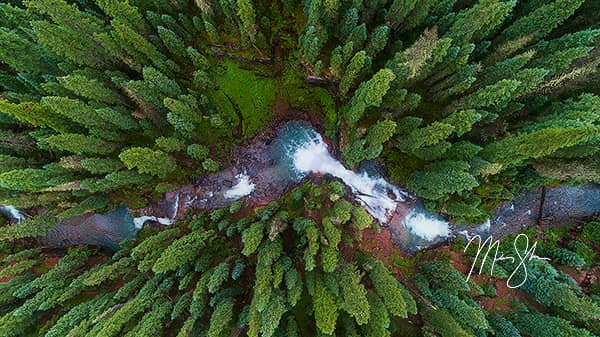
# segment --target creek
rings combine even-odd
[[[51,246],[66,246],[78,244],[92,244],[114,249],[122,239],[133,236],[148,220],[166,226],[185,217],[186,209],[206,210],[227,206],[240,199],[251,205],[262,205],[277,199],[291,187],[314,176],[323,176],[330,179],[337,179],[347,186],[353,199],[364,207],[381,225],[390,229],[394,241],[403,251],[412,252],[443,242],[449,237],[459,235],[468,236],[476,234],[502,236],[517,232],[524,227],[539,225],[541,216],[553,218],[552,211],[557,210],[559,221],[568,221],[574,218],[588,217],[600,211],[600,187],[594,184],[572,187],[557,187],[564,190],[528,191],[509,204],[500,206],[491,220],[469,226],[455,226],[439,215],[427,211],[413,193],[389,182],[375,162],[364,163],[357,172],[347,168],[331,154],[329,146],[315,129],[305,122],[289,122],[277,130],[273,139],[259,139],[234,153],[235,165],[222,171],[201,177],[197,182],[166,193],[163,198],[142,209],[132,210],[120,207],[105,214],[91,214],[67,219],[52,229],[42,241]],[[16,222],[23,220],[23,216],[14,207],[6,206],[0,209],[9,218]],[[548,200],[548,195],[554,196],[552,200]]]

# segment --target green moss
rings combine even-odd
[[[325,132],[327,137],[332,138],[336,138],[337,134],[337,115],[335,101],[332,95],[324,88],[312,86],[307,86],[304,82],[304,71],[300,65],[293,59],[288,59],[284,66],[284,73],[281,80],[282,85],[281,89],[281,93],[285,101],[293,108],[305,111],[312,110],[319,111],[322,115]]]
[[[223,107],[238,119],[238,123],[242,123],[243,136],[246,138],[251,136],[264,128],[265,124],[269,122],[272,116],[272,107],[275,100],[277,89],[277,84],[274,79],[258,76],[254,70],[243,69],[239,63],[226,59],[223,63],[224,68],[218,71],[223,72],[217,76],[217,83],[219,87],[214,97],[220,107]],[[241,122],[239,116],[243,117]]]
[[[417,253],[414,257],[404,257],[399,254],[396,250],[392,250],[391,260],[393,267],[397,269],[405,276],[414,275],[417,266],[420,261],[421,253]]]

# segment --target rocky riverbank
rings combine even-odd
[[[328,177],[342,181],[357,202],[361,203],[383,226],[388,227],[392,240],[402,251],[410,252],[442,244],[448,238],[461,234],[467,236],[476,234],[489,235],[500,238],[533,226],[556,226],[589,218],[600,213],[600,186],[592,184],[577,186],[544,187],[524,192],[512,201],[502,205],[495,210],[494,217],[484,224],[471,226],[467,228],[452,225],[440,216],[427,212],[410,192],[389,183],[375,170],[366,168],[359,173],[346,169],[330,152],[332,145],[313,129],[311,123],[294,121],[257,136],[245,145],[234,149],[231,157],[235,159],[232,167],[200,177],[197,181],[164,194],[163,198],[141,209],[129,210],[123,206],[104,215],[90,214],[67,219],[50,231],[42,240],[46,245],[63,247],[78,244],[90,244],[115,249],[121,240],[132,235],[148,221],[167,225],[184,218],[188,210],[209,210],[227,206],[240,199],[248,208],[264,205],[279,198],[294,185],[305,179]]]

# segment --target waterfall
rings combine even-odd
[[[294,168],[301,174],[317,173],[326,174],[336,177],[342,180],[352,191],[356,200],[364,206],[369,212],[374,217],[382,224],[386,224],[396,208],[398,202],[404,202],[404,194],[396,187],[386,182],[383,178],[370,176],[366,173],[359,173],[346,169],[341,163],[331,156],[326,145],[319,134],[315,133],[314,137],[303,145],[296,149],[292,156]]]
[[[432,241],[438,237],[448,237],[450,233],[449,223],[438,216],[428,213],[421,209],[417,208],[412,208],[406,216],[404,223],[405,225],[411,233],[427,241]]]
[[[287,164],[294,173],[290,175],[299,180],[311,173],[322,174],[327,174],[340,179],[350,188],[356,201],[363,205],[368,212],[383,225],[388,225],[399,203],[407,202],[409,194],[398,187],[386,181],[383,177],[365,172],[358,173],[348,169],[331,155],[327,146],[320,134],[310,127],[297,124],[293,124],[284,127],[280,136],[278,146],[284,153],[283,162]],[[404,225],[410,233],[417,236],[422,240],[430,241],[440,237],[447,237],[450,233],[449,223],[440,217],[430,213],[419,207],[412,207],[404,220]]]
[[[148,221],[152,221],[160,223],[162,225],[171,225],[173,224],[173,220],[168,218],[152,216],[140,216],[142,217],[137,217],[133,218],[133,222],[136,229],[140,229],[143,227],[144,223]]]
[[[255,188],[255,184],[251,183],[250,176],[245,172],[240,174],[236,175],[237,183],[228,190],[224,192],[223,196],[228,199],[236,200],[240,198],[248,195],[252,193]]]
[[[145,222],[150,221],[158,222],[162,225],[172,225],[175,220],[174,220],[177,215],[179,208],[179,192],[174,199],[173,204],[173,214],[171,218],[163,217],[159,217],[151,215],[142,216],[133,218],[133,223],[136,230],[142,229]]]
[[[4,206],[0,206],[0,213],[1,213],[6,216],[9,220],[19,223],[27,218],[25,218],[25,217],[18,209],[11,205],[8,205]]]

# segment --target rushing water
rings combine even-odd
[[[405,204],[414,198],[410,193],[388,182],[379,174],[365,170],[357,172],[348,169],[340,162],[331,155],[327,145],[319,134],[312,127],[299,123],[290,123],[281,129],[278,137],[274,143],[274,157],[278,159],[282,168],[280,171],[297,181],[309,174],[326,174],[340,179],[350,188],[356,201],[363,205],[368,212],[382,225],[388,225],[398,208],[399,204]],[[418,237],[416,241],[431,241],[439,238],[446,237],[450,234],[449,223],[437,215],[429,213],[419,205],[411,206],[402,223],[410,234]]]
[[[8,220],[19,223],[24,220],[25,220],[25,216],[16,208],[13,206],[9,205],[7,206],[0,206],[0,214],[7,218]]]
[[[365,167],[357,172],[347,168],[331,154],[330,150],[320,134],[309,125],[301,122],[291,122],[278,129],[277,135],[271,144],[249,156],[241,155],[248,160],[239,162],[238,166],[204,177],[203,182],[193,188],[183,187],[171,193],[171,197],[166,197],[160,202],[162,206],[155,208],[134,219],[135,227],[140,229],[145,222],[151,220],[166,225],[172,224],[176,219],[178,207],[202,209],[209,209],[228,205],[235,200],[246,198],[252,201],[264,202],[277,199],[285,191],[286,187],[297,183],[310,175],[324,175],[341,180],[351,191],[353,198],[364,207],[381,225],[393,227],[393,232],[402,232],[405,239],[402,245],[412,250],[418,246],[425,246],[432,241],[447,237],[451,234],[449,223],[442,218],[425,210],[420,204],[413,204],[416,198],[409,192],[390,183],[376,170]],[[231,171],[237,172],[231,185]],[[191,189],[197,191],[190,194]],[[160,215],[153,212],[160,211]]]
[[[245,172],[240,174],[236,175],[237,183],[229,189],[224,192],[223,196],[228,199],[235,200],[239,199],[252,193],[255,188],[255,184],[251,182],[250,176]]]
[[[171,225],[184,208],[208,209],[225,206],[236,200],[243,198],[264,201],[268,199],[275,200],[285,191],[285,187],[297,183],[311,174],[325,175],[339,179],[351,190],[353,198],[364,207],[381,225],[394,227],[394,232],[402,231],[406,239],[402,246],[426,246],[428,242],[450,235],[449,223],[437,215],[429,213],[419,204],[414,204],[415,197],[410,193],[390,183],[375,170],[364,169],[356,171],[347,168],[332,155],[328,146],[319,133],[307,124],[299,122],[291,122],[280,128],[276,137],[261,155],[241,164],[232,170],[237,173],[234,177],[234,183],[225,187],[224,181],[231,181],[231,169],[207,176],[203,179],[209,181],[197,186],[185,186],[171,193],[159,202],[160,206],[133,218],[106,217],[96,218],[92,225],[100,224],[103,231],[112,223],[118,233],[122,232],[121,228],[130,228],[141,229],[146,221],[153,221],[165,225]],[[77,242],[85,241],[85,233],[78,233]],[[62,230],[56,233],[67,234]],[[59,235],[55,235],[55,239],[59,240]],[[93,238],[88,239],[94,242]]]
[[[98,245],[114,249],[123,238],[132,236],[149,220],[168,226],[184,216],[186,208],[209,209],[226,206],[239,199],[245,198],[251,202],[266,202],[277,199],[291,185],[297,183],[311,174],[324,175],[339,179],[348,186],[354,199],[363,206],[381,225],[389,227],[395,242],[404,250],[411,251],[430,246],[444,238],[455,235],[492,234],[496,236],[514,232],[537,223],[539,214],[549,218],[561,220],[585,217],[600,211],[600,187],[596,185],[547,189],[546,199],[540,199],[538,191],[531,191],[523,195],[524,200],[516,200],[517,208],[513,204],[497,209],[493,220],[458,231],[452,230],[450,224],[440,216],[427,211],[419,201],[415,203],[411,193],[390,183],[375,168],[363,165],[363,169],[356,171],[347,168],[332,155],[328,146],[319,133],[306,123],[292,122],[279,129],[276,137],[270,145],[263,143],[250,155],[239,156],[247,159],[236,166],[204,177],[202,182],[195,185],[187,185],[167,194],[146,212],[136,213],[141,215],[133,219],[127,207],[120,207],[103,214],[91,214],[67,219],[50,231],[44,240],[48,245],[65,246],[76,244],[87,244]],[[0,213],[13,222],[18,223],[26,218],[15,208],[9,206],[0,206]]]
[[[404,220],[404,226],[408,229],[411,234],[413,234],[421,240],[414,240],[425,244],[428,241],[432,241],[440,237],[444,238],[449,236],[451,233],[449,224],[446,220],[439,216],[426,211],[420,203],[415,204],[407,214]]]
[[[320,134],[310,127],[299,124],[290,124],[283,128],[278,139],[279,150],[283,152],[281,157],[285,166],[290,170],[290,175],[294,180],[299,180],[312,173],[327,174],[340,179],[352,190],[355,199],[359,202],[382,224],[387,224],[399,202],[404,202],[409,197],[407,193],[392,185],[379,176],[372,176],[365,172],[358,173],[346,168],[330,154],[328,147],[323,140]]]

